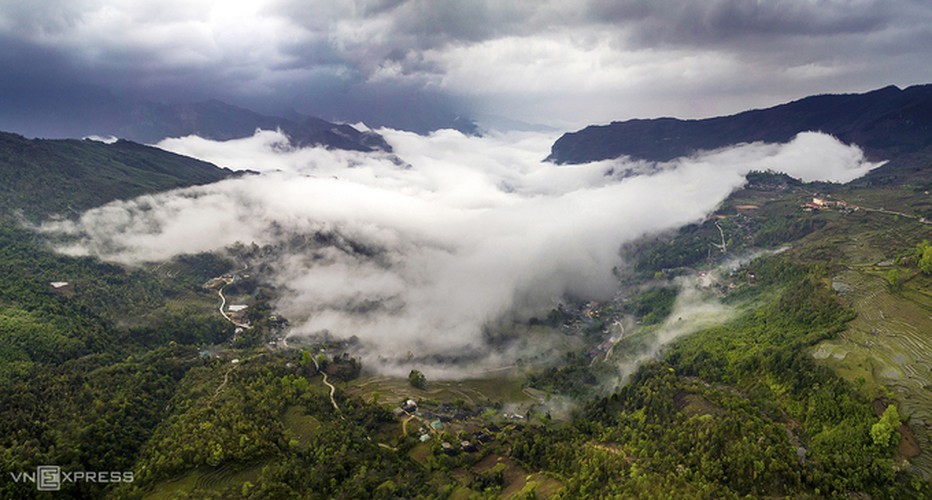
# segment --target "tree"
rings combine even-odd
[[[889,404],[878,422],[871,427],[870,433],[874,444],[882,447],[886,447],[890,445],[895,431],[899,428],[902,423],[895,405]]]
[[[893,268],[885,274],[885,278],[891,290],[897,291],[901,289],[905,276],[901,270],[897,268]]]
[[[920,270],[926,274],[932,274],[932,244],[930,244],[928,240],[926,240],[917,245],[916,252],[917,263]]]
[[[413,370],[409,373],[408,380],[410,385],[415,388],[422,389],[426,388],[427,382],[426,378],[423,373],[417,370]]]

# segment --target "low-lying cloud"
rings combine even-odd
[[[619,247],[639,237],[701,220],[743,182],[747,171],[772,169],[809,180],[849,181],[877,166],[866,161],[860,151],[819,133],[804,133],[785,145],[748,144],[657,165],[619,160],[561,167],[541,161],[555,137],[527,132],[472,138],[447,129],[428,136],[382,129],[397,156],[307,148],[293,150],[279,132],[261,131],[251,138],[218,143],[194,137],[165,140],[160,147],[236,169],[251,169],[260,174],[113,203],[85,212],[78,220],[44,223],[42,231],[65,237],[58,250],[132,265],[188,253],[219,250],[236,242],[280,247],[270,263],[276,272],[261,276],[282,292],[275,306],[293,322],[292,336],[310,335],[326,331],[337,337],[357,336],[371,353],[390,358],[465,355],[507,364],[507,357],[490,353],[487,333],[497,325],[544,314],[567,296],[597,300],[610,298],[618,286],[611,269],[620,264]],[[295,236],[326,235],[310,244],[294,244]]]

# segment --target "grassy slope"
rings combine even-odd
[[[72,216],[82,211],[116,199],[126,199],[140,195],[181,187],[214,182],[230,176],[231,172],[208,163],[171,153],[155,148],[124,141],[108,144],[86,140],[30,140],[14,134],[0,133],[0,207],[3,211],[22,210],[28,218],[36,218],[57,214]]]

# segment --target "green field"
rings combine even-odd
[[[515,376],[496,378],[469,379],[458,381],[431,381],[425,389],[418,389],[411,386],[405,378],[396,378],[376,375],[362,377],[351,382],[345,386],[344,390],[367,401],[372,401],[376,394],[378,402],[393,406],[405,399],[432,400],[449,403],[460,400],[470,405],[480,405],[494,403],[530,404],[537,400],[534,395],[523,387],[524,378]]]
[[[851,288],[842,295],[851,301],[859,315],[838,338],[821,343],[813,349],[813,356],[864,391],[872,397],[893,399],[916,437],[923,452],[912,460],[917,473],[927,480],[932,479],[932,458],[930,436],[932,421],[932,326],[932,299],[928,294],[928,277],[918,276],[907,282],[902,293],[891,293],[884,279],[877,271],[856,269],[845,271],[836,277],[836,283],[842,283]]]
[[[224,489],[232,485],[239,487],[247,482],[254,483],[260,477],[262,465],[258,465],[246,467],[241,467],[234,464],[226,464],[215,468],[205,467],[189,472],[176,479],[161,482],[155,485],[152,492],[143,497],[147,500],[167,500],[175,498],[187,498],[199,491],[201,495],[211,492]]]

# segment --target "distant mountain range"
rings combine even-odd
[[[154,143],[166,137],[177,137],[193,135],[215,140],[227,140],[252,136],[257,129],[272,130],[279,129],[287,135],[295,147],[323,146],[328,148],[361,151],[391,151],[391,147],[379,134],[369,131],[361,131],[349,125],[332,123],[316,117],[297,117],[293,119],[264,115],[216,100],[206,102],[169,105],[149,102],[135,106],[129,111],[126,122],[112,134],[118,137],[146,143]]]
[[[666,161],[698,151],[715,149],[735,144],[758,141],[784,143],[803,131],[819,131],[830,134],[847,143],[853,143],[863,148],[869,156],[880,159],[915,154],[932,147],[932,84],[901,89],[891,86],[861,94],[812,96],[766,109],[748,111],[729,116],[694,120],[685,120],[673,118],[639,119],[592,126],[561,136],[553,145],[547,160],[560,164],[576,164],[625,156],[652,161]]]
[[[143,143],[154,143],[168,137],[179,137],[195,134],[212,140],[226,140],[252,136],[257,129],[281,129],[289,138],[294,146],[321,146],[333,149],[391,152],[391,148],[379,134],[369,131],[359,130],[349,125],[334,123],[318,118],[293,113],[287,117],[265,115],[216,100],[192,103],[170,104],[121,98],[99,89],[89,89],[81,99],[69,100],[41,99],[29,106],[13,104],[0,106],[0,130],[19,133],[29,137],[52,138],[77,138],[89,136],[111,136]]]

